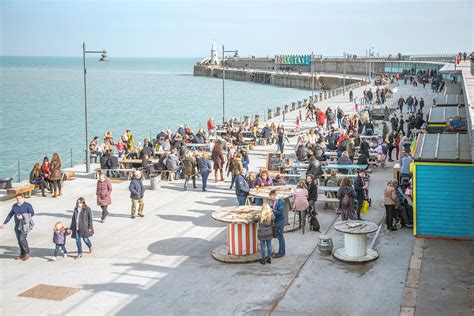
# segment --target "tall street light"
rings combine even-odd
[[[222,102],[223,110],[222,122],[223,126],[225,122],[225,53],[234,53],[234,57],[238,57],[238,50],[232,50],[226,51],[224,47],[224,45],[222,45],[222,80],[223,78],[222,85],[222,94],[223,98]]]
[[[311,52],[310,63],[311,73],[311,77],[312,95],[312,101],[314,104],[314,52]]]
[[[86,173],[90,173],[90,154],[88,134],[88,129],[87,94],[87,85],[86,76],[87,72],[86,67],[86,54],[101,54],[100,62],[101,61],[106,61],[107,59],[107,52],[106,50],[98,51],[87,51],[85,42],[83,42],[83,63],[84,85],[84,102],[85,124],[85,129],[86,151]]]

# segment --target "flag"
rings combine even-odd
[[[414,138],[410,146],[410,150],[412,155],[412,157],[414,157],[416,148],[417,138],[418,137],[414,137]]]

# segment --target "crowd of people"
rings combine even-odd
[[[291,209],[299,213],[299,222],[304,224],[308,213],[315,211],[318,198],[318,185],[338,187],[336,195],[342,220],[362,220],[361,211],[365,201],[369,200],[368,182],[371,166],[400,159],[400,179],[390,180],[384,191],[384,203],[386,210],[387,229],[396,230],[401,223],[410,228],[412,224],[411,149],[412,139],[418,130],[424,126],[423,114],[424,100],[415,96],[402,97],[398,99],[399,113],[393,113],[388,121],[377,123],[373,119],[371,105],[375,103],[384,104],[388,94],[392,93],[388,87],[377,87],[374,94],[371,89],[365,90],[359,100],[352,92],[351,97],[357,105],[355,114],[345,113],[341,107],[321,109],[310,99],[307,105],[304,120],[314,121],[314,127],[306,131],[301,131],[302,116],[296,118],[297,143],[288,156],[289,138],[284,126],[273,123],[260,126],[259,121],[229,122],[218,128],[211,117],[207,123],[207,130],[199,129],[196,133],[188,126],[182,125],[173,133],[169,130],[163,130],[153,139],[146,138],[141,142],[135,140],[130,130],[123,131],[117,143],[111,131],[105,132],[102,143],[97,135],[90,143],[90,152],[99,158],[101,170],[111,169],[110,174],[102,173],[97,181],[96,194],[98,206],[102,209],[101,222],[105,223],[111,203],[112,183],[109,177],[119,176],[119,159],[141,159],[141,163],[133,165],[136,169],[133,173],[129,186],[131,204],[130,215],[132,219],[145,216],[144,203],[145,188],[142,178],[164,170],[172,172],[176,178],[184,180],[184,190],[188,190],[188,184],[192,180],[193,188],[197,188],[197,180],[201,178],[201,190],[206,192],[209,178],[213,175],[215,182],[229,180],[229,189],[234,189],[238,205],[253,203],[262,206],[258,236],[261,242],[262,264],[271,263],[271,241],[276,232],[271,232],[272,222],[278,229],[279,250],[273,257],[285,257],[285,241],[283,231],[286,221],[283,200],[274,189],[270,193],[271,205],[266,204],[260,199],[248,199],[251,188],[272,187],[286,184],[285,172],[296,164],[306,165],[305,180],[297,182]],[[82,257],[82,240],[93,253],[91,238],[94,234],[91,210],[83,197],[77,199],[71,223],[68,228],[61,222],[56,222],[53,229],[54,259],[61,249],[65,257],[68,253],[65,246],[66,236],[70,235],[76,240],[78,259]],[[49,191],[52,197],[62,196],[62,173],[60,156],[55,152],[50,162],[46,156],[41,164],[35,164],[30,174],[30,182],[39,186],[43,196]],[[21,251],[18,259],[29,260],[30,254],[26,238],[33,225],[34,209],[20,194],[1,228],[14,217],[15,231]],[[249,145],[243,138],[252,138],[252,143],[275,144],[283,158],[280,171],[271,175],[267,169],[250,170]],[[353,180],[347,176],[350,172],[345,165],[360,165]],[[322,168],[331,161],[342,168]],[[154,156],[159,156],[158,162],[151,162]],[[289,158],[294,153],[295,159]]]

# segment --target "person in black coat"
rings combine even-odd
[[[114,156],[113,151],[109,151],[107,154],[108,159],[107,164],[108,169],[120,169],[118,158],[119,157]],[[115,177],[120,177],[120,176],[119,172],[115,171],[112,171],[112,176]]]
[[[356,178],[354,182],[354,188],[356,192],[357,208],[357,213],[356,211],[357,218],[358,220],[362,220],[360,215],[360,211],[362,206],[363,201],[366,199],[367,195],[366,196],[367,186],[364,181],[365,175],[365,170],[361,169],[360,169]]]
[[[108,164],[108,159],[109,159],[108,155],[109,151],[107,151],[105,155],[103,155],[100,159],[100,168],[103,169],[109,169]]]
[[[364,153],[361,153],[358,158],[357,163],[357,165],[367,165],[368,167],[368,160],[367,155],[366,157]],[[367,166],[366,170],[368,168]]]
[[[135,219],[137,212],[139,217],[144,217],[144,195],[145,189],[142,180],[142,175],[139,170],[135,170],[129,186],[130,195],[131,201],[131,219]]]
[[[306,181],[308,193],[308,200],[310,207],[314,210],[316,210],[315,205],[316,202],[318,197],[318,192],[317,185],[312,175],[307,175],[306,177]]]
[[[76,201],[76,206],[74,210],[70,227],[71,235],[72,238],[76,239],[76,243],[78,251],[78,256],[74,259],[80,259],[82,256],[82,239],[89,249],[89,253],[93,252],[92,244],[89,238],[94,234],[92,218],[91,209],[87,206],[83,197],[81,197]]]
[[[360,147],[360,152],[364,154],[367,158],[371,156],[370,155],[369,150],[370,146],[366,139],[365,138],[361,140]]]

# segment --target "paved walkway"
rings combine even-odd
[[[222,264],[211,258],[211,251],[227,241],[226,226],[211,219],[210,213],[215,209],[236,204],[234,192],[228,189],[229,181],[216,183],[211,179],[208,192],[190,189],[183,191],[183,182],[164,183],[160,190],[145,192],[145,218],[129,219],[128,181],[113,184],[111,215],[105,224],[99,223],[100,208],[95,205],[95,180],[80,177],[64,186],[64,196],[58,199],[34,197],[30,200],[37,212],[35,230],[28,236],[33,257],[28,263],[12,260],[18,252],[11,222],[0,234],[1,298],[0,314],[8,315],[55,314],[87,315],[96,314],[201,314],[216,315],[239,314],[268,314],[273,310],[275,314],[336,315],[398,315],[414,237],[408,229],[387,233],[383,230],[375,247],[380,254],[379,260],[367,265],[357,266],[343,264],[330,257],[322,257],[314,251],[319,233],[307,232],[303,236],[300,231],[286,234],[287,255],[264,267],[259,264],[237,265]],[[86,254],[79,262],[69,258],[49,261],[53,252],[52,227],[60,219],[69,227],[75,200],[82,195],[93,210],[95,234],[91,239],[94,245],[94,254]],[[18,297],[17,294],[41,283],[82,288],[79,292],[61,302],[48,301]],[[384,185],[392,177],[390,164],[385,170],[378,169],[372,174],[369,190],[374,204],[365,218],[378,224],[384,215],[381,196]],[[319,216],[322,231],[331,235],[337,248],[343,245],[343,236],[330,228],[337,217],[333,209],[324,210],[320,203]],[[275,146],[259,147],[251,153],[251,170],[265,166],[264,154],[277,150]],[[348,96],[341,95],[322,102],[322,107],[342,105],[349,110]],[[0,216],[4,217],[10,209],[12,201],[0,202]],[[69,239],[66,246],[73,256],[76,249],[73,240]],[[287,117],[289,126],[297,113],[290,113]],[[420,89],[407,88],[406,92],[421,93]],[[360,96],[364,88],[354,90],[355,96]],[[292,151],[292,146],[287,146],[288,153]]]

